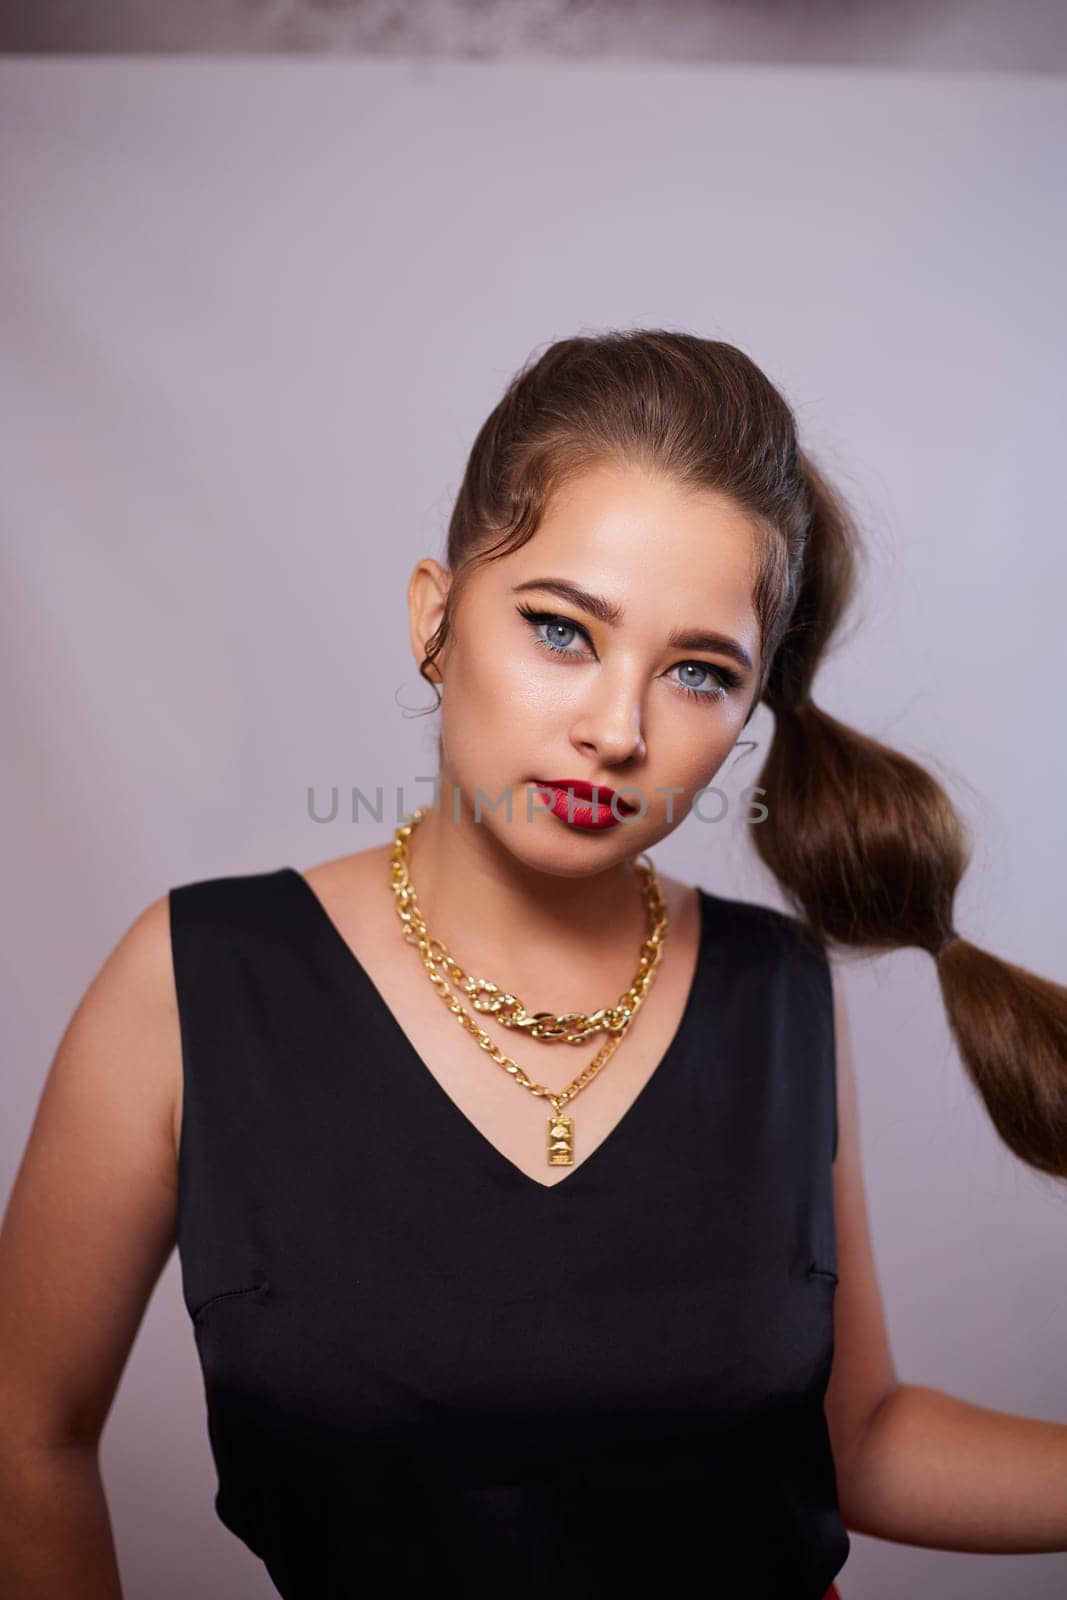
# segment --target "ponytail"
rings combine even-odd
[[[954,901],[972,849],[961,819],[941,785],[919,763],[832,717],[807,696],[817,661],[851,591],[847,554],[852,527],[843,507],[809,461],[803,464],[813,512],[802,562],[796,611],[773,663],[764,697],[775,714],[775,734],[759,778],[768,814],[752,833],[758,853],[816,936],[843,945],[882,951],[916,945],[934,955],[949,1024],[963,1063],[1004,1143],[1025,1163],[1054,1177],[1067,1177],[1067,989],[977,947],[954,928]]]

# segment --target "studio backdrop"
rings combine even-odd
[[[1067,544],[1062,503],[1065,242],[1059,196],[1067,103],[1062,79],[1024,74],[627,62],[70,57],[0,63],[2,450],[5,1035],[0,1157],[9,1190],[51,1057],[77,1000],[129,922],[168,887],[202,877],[310,864],[384,841],[435,768],[436,718],[408,714],[433,702],[409,651],[405,587],[417,559],[442,555],[445,524],[475,432],[518,364],[555,338],[612,327],[663,326],[737,343],[785,390],[808,446],[856,509],[870,553],[852,623],[815,684],[821,706],[924,763],[945,784],[977,840],[956,922],[975,943],[1063,980]],[[853,1025],[873,1237],[900,1376],[1016,1413],[1065,1420],[1064,1195],[1005,1151],[954,1056],[932,961],[915,951],[840,964]],[[106,1424],[101,1458],[128,1595],[251,1600],[273,1592],[260,1563],[217,1521],[200,1375],[174,1256],[159,1281]],[[1052,1600],[1067,1588],[1067,1556],[984,1557],[905,1548],[857,1536],[839,1585],[845,1600],[933,1594],[940,1600]],[[735,803],[719,823],[691,818],[656,852],[657,865],[719,893],[781,904]],[[756,776],[772,722],[762,706],[745,730],[761,748],[732,756],[717,781],[735,801]],[[384,817],[352,816],[352,789],[384,796]]]

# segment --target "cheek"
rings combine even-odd
[[[441,731],[446,755],[457,781],[472,790],[476,783],[495,795],[503,785],[515,782],[517,769],[524,774],[535,751],[544,724],[542,695],[532,691],[519,665],[503,656],[496,660],[490,652],[480,652],[475,656],[454,664],[447,678],[441,713]]]
[[[671,781],[685,786],[687,796],[710,782],[730,756],[741,728],[744,713],[729,715],[725,708],[682,707],[681,715],[669,717],[670,728],[662,727],[660,741],[652,748],[656,769],[671,770],[676,775]]]
[[[534,646],[526,649],[512,647],[510,652],[503,651],[493,660],[487,655],[479,656],[465,680],[467,704],[477,706],[479,715],[494,725],[502,736],[513,741],[531,728],[558,727],[559,718],[570,714],[575,706],[582,674],[541,656]]]

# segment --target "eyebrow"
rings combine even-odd
[[[605,624],[614,627],[622,622],[624,613],[620,605],[586,590],[569,580],[547,577],[528,580],[513,587],[512,594],[537,589],[553,593]],[[701,629],[673,629],[666,639],[669,647],[727,654],[747,671],[752,672],[753,663],[748,651],[734,638],[718,631]]]

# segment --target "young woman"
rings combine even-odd
[[[868,1237],[847,1026],[832,984],[831,945],[931,951],[962,1060],[1007,1147],[1038,1171],[1067,1174],[1067,991],[976,948],[952,929],[968,843],[946,795],[921,767],[816,708],[811,684],[853,589],[857,534],[844,506],[801,450],[786,400],[736,347],[672,332],[636,331],[559,341],[518,374],[476,438],[451,522],[446,565],[420,560],[409,584],[411,647],[441,706],[438,794],[400,821],[389,843],[316,865],[184,883],[146,908],[88,989],[57,1051],[0,1237],[3,1593],[11,1600],[114,1600],[120,1588],[97,1464],[97,1442],[145,1303],[176,1240],[204,1378],[221,1519],[261,1557],[289,1600],[371,1594],[616,1596],[642,1586],[792,1600],[831,1595],[854,1531],[962,1551],[1067,1551],[1067,1425],[993,1411],[897,1378]],[[762,700],[775,712],[775,735],[752,801],[752,840],[795,909],[787,914],[659,875],[647,853],[688,815],[715,816],[707,790]]]

